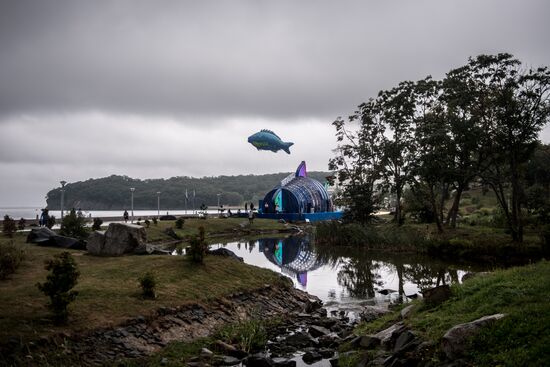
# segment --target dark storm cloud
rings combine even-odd
[[[550,64],[550,49],[546,47],[550,26],[546,19],[550,11],[548,1],[368,1],[123,1],[18,1],[2,1],[0,8],[0,114],[10,114],[96,110],[122,113],[155,114],[174,116],[213,115],[290,117],[303,116],[333,117],[350,112],[354,106],[383,88],[390,88],[400,80],[421,78],[428,74],[440,76],[450,68],[465,62],[467,57],[475,54],[508,51],[530,64]]]

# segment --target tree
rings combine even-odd
[[[193,235],[189,241],[190,244],[189,253],[193,262],[196,262],[202,264],[205,257],[208,249],[208,245],[205,239],[205,230],[203,226],[198,227],[199,232],[198,235]]]
[[[450,136],[449,127],[444,115],[444,109],[440,97],[441,90],[440,83],[429,77],[416,83],[414,88],[415,108],[414,126],[415,124],[414,136],[417,146],[416,151],[417,159],[410,163],[413,180],[412,191],[426,193],[439,232],[443,232],[443,207],[448,193],[449,183],[452,179],[452,172],[454,148]]]
[[[70,290],[77,284],[77,280],[80,274],[78,270],[76,262],[69,252],[62,252],[54,257],[53,259],[46,262],[45,269],[49,271],[46,282],[37,284],[38,289],[50,298],[50,302],[48,306],[53,313],[55,323],[60,324],[65,323],[68,318],[68,305],[76,299],[78,292]]]
[[[73,207],[68,215],[63,217],[60,230],[60,234],[64,236],[77,238],[82,239],[87,238],[88,234],[85,228],[85,219],[82,217],[77,215]]]
[[[532,155],[536,147],[540,130],[548,122],[550,115],[550,72],[547,67],[524,70],[520,62],[509,54],[500,54],[496,55],[481,55],[474,59],[470,59],[469,65],[473,70],[478,84],[482,86],[485,92],[484,101],[485,108],[483,112],[489,137],[486,141],[486,150],[490,164],[481,174],[483,181],[492,188],[503,211],[513,240],[521,243],[523,239],[523,227],[522,208],[525,204],[525,195],[522,182],[523,178],[523,168]]]
[[[381,164],[383,156],[382,148],[384,128],[382,124],[382,112],[378,101],[371,99],[369,101],[360,105],[353,115],[349,116],[347,125],[352,125],[358,122],[359,126],[355,127],[355,133],[350,127],[346,126],[346,122],[340,117],[333,122],[336,129],[336,135],[338,146],[335,150],[336,156],[329,161],[329,169],[335,171],[336,179],[341,183],[342,189],[338,193],[335,199],[335,204],[346,206],[345,219],[366,224],[372,220],[375,212],[379,209],[380,197],[376,185],[377,180],[381,179]]]
[[[395,215],[394,221],[400,225],[402,222],[401,199],[405,185],[412,181],[413,173],[413,165],[415,161],[416,147],[414,136],[414,116],[416,107],[414,97],[414,83],[407,81],[401,83],[396,87],[388,91],[381,91],[378,98],[382,115],[382,122],[384,125],[384,131],[382,148],[383,154],[381,167],[382,169],[381,173],[387,189],[396,196]]]

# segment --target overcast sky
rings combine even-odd
[[[437,78],[480,53],[510,52],[529,66],[550,65],[549,26],[550,2],[546,0],[319,1],[256,1],[74,1],[0,1],[0,206],[43,206],[45,193],[62,179],[71,182],[121,173],[136,178],[246,174],[291,171],[304,159],[310,170],[324,170],[336,144],[331,123],[337,116],[348,116],[358,104],[403,80],[417,80],[430,74]],[[247,136],[263,128],[271,128],[286,141],[293,141],[292,154],[258,151],[247,142]],[[550,142],[550,130],[544,129],[542,139]]]

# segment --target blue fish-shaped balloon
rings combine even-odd
[[[273,132],[269,130],[262,130],[248,137],[248,142],[255,146],[259,150],[268,150],[276,152],[282,149],[288,154],[290,154],[289,147],[295,143],[289,142],[284,142]]]

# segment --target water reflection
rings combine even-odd
[[[243,241],[221,244],[244,258],[245,262],[255,265],[272,269],[292,278],[295,285],[319,297],[325,301],[348,302],[361,302],[369,299],[371,303],[401,302],[409,298],[415,298],[423,289],[443,284],[457,283],[465,272],[487,270],[464,265],[457,265],[415,255],[407,254],[375,253],[361,248],[315,247],[307,235],[282,238],[267,238],[254,241]]]

